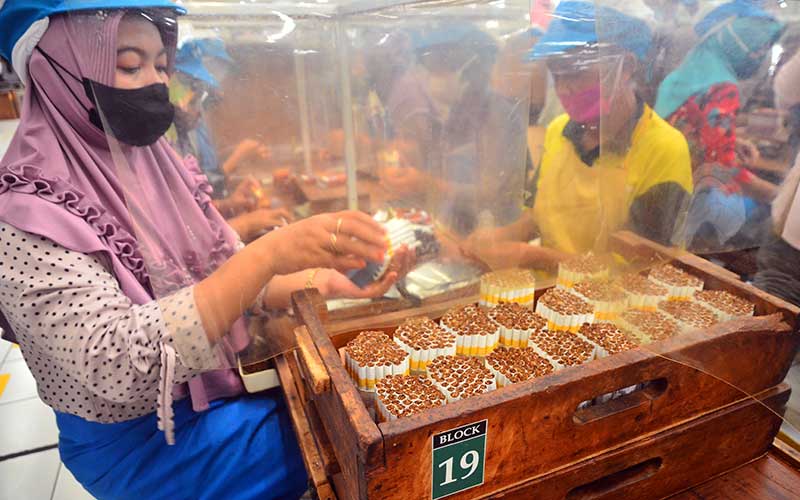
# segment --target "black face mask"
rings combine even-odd
[[[106,86],[85,78],[84,86],[88,95],[104,113],[105,120],[115,138],[123,143],[134,146],[146,146],[155,143],[169,128],[173,121],[175,110],[169,99],[168,87],[163,82],[136,89],[119,89]],[[103,129],[99,114],[95,108],[89,111],[90,121],[96,126]]]
[[[103,115],[112,135],[119,141],[132,146],[147,146],[156,142],[169,128],[173,121],[175,110],[169,99],[168,87],[163,82],[136,89],[120,89],[104,85],[86,78],[80,79],[74,75],[43,51],[37,47],[63,80],[56,66],[76,80],[82,83],[87,96],[96,106],[91,109],[86,109],[90,122],[101,130],[106,131],[97,108],[103,109]],[[71,87],[64,83],[72,94]],[[82,102],[73,93],[77,101]]]

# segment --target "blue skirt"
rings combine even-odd
[[[261,394],[213,402],[206,412],[194,412],[188,399],[174,403],[176,445],[167,445],[162,432],[158,431],[156,413],[125,422],[112,424],[89,422],[79,417],[56,412],[57,423],[60,431],[59,448],[62,461],[84,487],[98,499],[236,499],[297,499],[307,490],[307,476],[285,403],[277,388]]]

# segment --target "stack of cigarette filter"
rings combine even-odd
[[[431,380],[418,376],[392,375],[384,378],[376,384],[376,405],[378,420],[382,422],[389,421],[419,413],[428,409],[443,406],[446,402],[445,396],[436,388]]]
[[[722,321],[753,316],[754,312],[754,304],[742,298],[723,290],[706,290],[696,292],[694,298],[697,302],[711,309],[718,317]]]
[[[521,269],[506,269],[485,274],[481,277],[479,304],[484,307],[493,307],[501,303],[517,303],[525,307],[532,309],[534,303],[535,289],[535,278],[532,271]]]
[[[530,346],[540,355],[558,367],[563,367],[579,365],[593,360],[598,357],[598,347],[574,334],[562,331],[538,330],[532,336]]]
[[[626,295],[626,302],[627,308],[642,311],[656,311],[659,303],[669,298],[669,289],[664,286],[658,285],[654,282],[636,273],[631,273],[620,276],[616,281],[616,285],[620,287]]]
[[[603,260],[592,254],[588,254],[574,257],[559,264],[558,268],[557,287],[570,289],[577,283],[585,281],[602,280],[607,279],[609,275],[609,268]]]
[[[493,375],[480,359],[474,357],[460,356],[441,356],[432,361],[428,367],[428,375],[433,382],[436,388],[446,396],[448,402],[452,402],[488,392],[496,388],[496,383]]]
[[[499,328],[499,341],[500,345],[508,347],[527,347],[530,337],[534,330],[539,329],[546,328],[547,322],[542,316],[516,303],[505,303],[497,306],[489,311],[489,317]]]
[[[547,329],[555,331],[568,331],[576,333],[582,324],[594,322],[593,308],[590,304],[573,293],[564,289],[554,288],[547,291],[537,302],[536,312],[547,320]]]
[[[691,300],[695,292],[702,290],[704,286],[703,281],[699,278],[673,266],[668,264],[664,264],[656,267],[651,270],[649,274],[649,278],[656,283],[668,289],[668,300],[679,301],[687,301]]]
[[[516,349],[512,348],[500,347],[486,358],[487,366],[495,378],[498,389],[499,388],[549,374],[554,371],[554,365],[548,360],[539,354],[532,348],[528,347]]]
[[[578,296],[590,304],[593,308],[595,321],[605,321],[614,320],[620,313],[626,309],[627,301],[627,295],[622,289],[611,283],[606,281],[586,281],[575,284],[572,291]]]
[[[578,332],[579,337],[597,346],[598,348],[598,357],[605,357],[636,348],[639,344],[627,336],[614,324],[602,322],[603,323],[584,324]]]
[[[710,309],[696,302],[674,301],[664,301],[659,304],[659,311],[665,314],[678,323],[681,333],[685,333],[699,329],[711,327],[719,321],[717,315]]]
[[[373,392],[376,382],[389,375],[403,375],[409,373],[409,355],[404,351],[383,332],[375,331],[366,331],[361,333],[347,344],[344,349],[345,365],[349,374],[360,390]]]
[[[663,313],[656,311],[645,311],[629,310],[622,313],[616,322],[619,327],[636,342],[643,344],[664,340],[672,337],[681,332],[678,323]]]
[[[428,363],[440,355],[456,355],[456,335],[443,329],[430,319],[425,317],[409,318],[395,330],[394,337],[395,342],[410,356],[410,369],[412,373],[424,374]]]
[[[499,326],[489,319],[487,314],[477,305],[469,305],[449,310],[442,318],[439,325],[446,331],[456,335],[456,354],[470,356],[485,357],[499,345]]]

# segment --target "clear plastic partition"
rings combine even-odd
[[[580,409],[619,400],[618,407],[663,397],[688,397],[686,383],[709,395],[694,408],[702,411],[776,388],[794,360],[798,309],[776,296],[797,302],[797,169],[793,169],[795,94],[796,6],[767,2],[562,2],[502,1],[287,3],[188,2],[189,15],[179,21],[159,11],[135,11],[125,24],[120,14],[76,13],[64,28],[79,43],[114,46],[119,36],[137,45],[133,55],[154,54],[159,81],[169,79],[169,89],[126,67],[123,46],[114,71],[86,56],[79,62],[42,55],[72,87],[92,121],[90,130],[111,145],[103,164],[113,164],[128,206],[115,208],[127,232],[138,241],[133,260],[151,294],[168,303],[178,291],[218,270],[238,247],[296,219],[350,207],[366,212],[386,228],[387,253],[360,269],[305,269],[264,293],[316,286],[327,300],[331,319],[363,320],[363,329],[378,328],[384,312],[402,309],[415,317],[425,305],[431,321],[395,321],[407,323],[395,339],[418,372],[441,351],[476,357],[499,370],[498,381],[518,382],[637,348],[669,364],[647,361],[650,378],[604,382],[603,394],[588,394]],[[347,217],[327,220],[328,254],[353,244]],[[232,366],[232,352],[242,348],[234,332],[202,365]],[[261,347],[265,358],[295,347],[290,327],[288,336],[268,336]],[[428,333],[446,347],[412,346]],[[357,331],[336,336],[337,348],[356,338]],[[530,347],[505,359],[494,350]],[[146,101],[139,117],[123,112]]]
[[[563,105],[576,106],[565,129],[578,150],[587,155],[591,145],[598,145],[592,168],[596,177],[589,183],[605,201],[594,213],[610,231],[607,247],[621,272],[644,267],[639,274],[670,290],[667,301],[659,302],[653,310],[677,324],[679,335],[686,338],[705,330],[715,341],[704,346],[665,354],[656,343],[641,346],[704,375],[697,383],[713,380],[734,387],[742,397],[761,398],[756,394],[767,387],[741,375],[764,363],[762,352],[773,352],[774,363],[758,370],[772,374],[771,385],[786,375],[796,391],[785,412],[784,432],[797,437],[800,426],[794,356],[796,351],[797,275],[785,262],[799,262],[800,254],[787,237],[787,220],[797,191],[795,101],[798,6],[789,1],[672,1],[623,3],[603,0],[595,2],[597,45],[586,50],[586,70],[555,79],[564,89]],[[589,78],[597,81],[597,120],[588,120],[575,136],[570,128],[580,112],[578,88],[590,89]],[[760,354],[745,348],[753,339],[718,334],[725,329],[768,330],[757,344]],[[651,264],[629,245],[631,239],[661,244]],[[723,364],[711,353],[727,343],[744,356]],[[618,324],[633,330],[642,330],[643,319],[625,313]],[[777,312],[788,328],[768,325],[767,315]],[[719,269],[706,268],[698,256],[716,263]],[[623,238],[613,233],[617,227],[632,232]],[[752,315],[764,323],[747,324],[744,318]],[[550,69],[561,70],[563,64],[549,61]],[[753,285],[772,295],[761,296]],[[782,406],[770,407],[783,416]],[[573,14],[583,8],[577,1]]]

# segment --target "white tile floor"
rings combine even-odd
[[[19,349],[0,339],[0,499],[53,500],[90,500],[94,498],[86,492],[61,462],[56,447],[58,434],[53,411],[38,399],[35,382],[22,357]],[[43,451],[29,452],[43,447]]]

